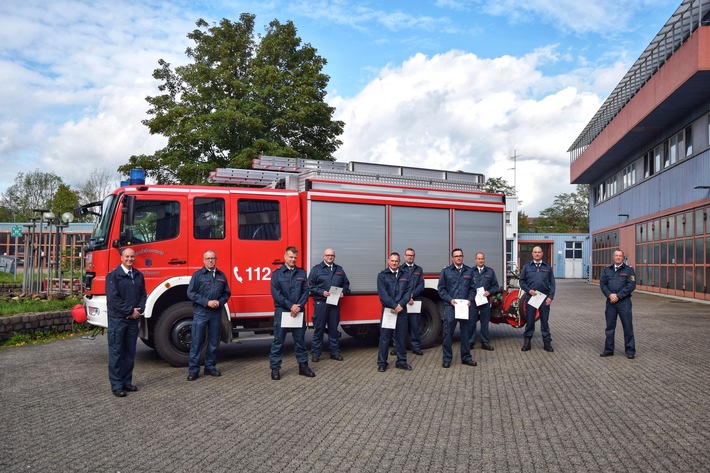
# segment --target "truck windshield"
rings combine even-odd
[[[88,250],[95,250],[104,247],[106,247],[112,220],[117,200],[118,200],[116,195],[111,194],[105,198],[102,204],[99,218],[90,238],[88,245]]]

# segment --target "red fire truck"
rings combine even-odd
[[[136,179],[115,190],[102,201],[78,209],[80,213],[96,212],[101,215],[86,248],[84,304],[89,324],[107,327],[105,275],[120,263],[118,248],[131,245],[136,253],[136,266],[145,274],[148,296],[145,313],[141,321],[140,339],[173,366],[186,366],[191,338],[192,304],[185,293],[192,273],[201,267],[203,251],[214,250],[218,256],[218,267],[228,275],[232,297],[224,308],[222,342],[233,342],[273,336],[273,306],[269,285],[272,271],[282,265],[285,247],[293,245],[300,250],[298,265],[307,270],[321,261],[324,248],[333,247],[350,280],[352,294],[342,299],[341,328],[352,337],[375,341],[379,333],[380,305],[376,291],[376,274],[385,267],[388,254],[393,250],[403,254],[407,247],[416,249],[416,262],[425,270],[426,288],[422,296],[422,341],[425,348],[440,342],[443,308],[436,289],[439,271],[450,262],[450,251],[457,246],[465,250],[468,264],[473,264],[475,251],[485,251],[487,263],[500,275],[505,275],[504,195],[483,193],[484,176],[480,174],[354,162],[346,163],[265,157],[254,160],[254,169],[217,169],[210,177],[211,182],[235,186],[151,185]],[[306,309],[308,321],[313,310]],[[89,209],[100,206],[100,213]]]

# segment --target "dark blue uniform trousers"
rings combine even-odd
[[[283,346],[287,334],[290,330],[294,339],[296,359],[299,364],[308,362],[308,353],[305,342],[305,326],[301,328],[281,328],[281,322],[282,312],[285,312],[285,316],[289,316],[289,310],[276,309],[274,316],[274,338],[270,353],[270,369],[281,369],[283,354]]]
[[[108,317],[108,347],[109,353],[108,370],[110,383],[113,391],[121,390],[124,386],[132,385],[132,372],[134,367],[137,339],[139,331],[139,326],[138,319],[127,319],[120,317]]]
[[[605,347],[604,351],[610,353],[614,353],[614,345],[615,331],[618,315],[620,319],[624,333],[625,351],[626,355],[635,355],[635,341],[632,322],[632,305],[631,298],[627,297],[613,304],[607,299],[605,312],[606,324],[606,333]]]
[[[216,369],[216,353],[219,344],[222,312],[221,309],[195,311],[192,326],[192,343],[190,349],[188,373],[199,373],[200,366],[199,361],[201,351],[204,346],[206,340],[207,346],[204,363],[206,372]]]
[[[450,305],[446,305],[444,315],[444,338],[442,347],[443,355],[443,362],[451,363],[453,356],[453,348],[452,350],[453,336],[457,322],[459,322],[461,335],[460,354],[462,361],[467,361],[472,359],[469,342],[469,320],[455,318],[455,308]],[[470,310],[469,315],[470,318]]]
[[[535,315],[537,309],[539,311],[540,328],[543,342],[547,344],[551,343],[551,335],[549,327],[549,321],[550,307],[544,300],[538,309],[528,304],[526,306],[526,322],[524,336],[526,338],[532,338],[535,330]]]
[[[388,364],[388,355],[389,345],[394,335],[394,343],[397,359],[396,364],[407,364],[406,351],[406,345],[407,315],[406,310],[397,314],[396,329],[388,329],[380,327],[380,331],[378,355],[377,365],[386,367]]]
[[[320,355],[322,350],[323,338],[326,324],[328,329],[328,338],[330,355],[336,355],[340,354],[339,335],[338,327],[340,318],[340,306],[328,304],[324,301],[318,300],[314,302],[314,313],[313,317],[314,331],[311,350],[313,355]]]
[[[489,335],[490,309],[490,305],[489,303],[479,306],[475,306],[475,302],[471,308],[471,318],[469,321],[469,345],[473,345],[476,331],[476,324],[480,319],[481,330],[480,328],[481,336],[481,343],[489,343],[490,340]]]

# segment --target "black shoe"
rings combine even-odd
[[[274,380],[280,380],[281,378],[279,369],[272,369],[271,372],[271,379]]]
[[[298,374],[303,376],[310,377],[314,377],[317,375],[308,367],[307,363],[301,363],[303,364],[299,364],[299,372]]]
[[[545,343],[543,349],[548,352],[554,352],[554,349],[550,343],[547,343],[546,345]]]
[[[114,396],[119,397],[126,397],[127,395],[127,393],[123,390],[116,390],[112,391]]]
[[[128,392],[137,392],[138,390],[138,388],[134,385],[131,384],[123,386],[122,390]]]
[[[396,368],[408,371],[410,371],[413,369],[412,366],[406,363],[402,363],[400,364],[396,364]]]
[[[206,370],[204,371],[205,375],[214,376],[212,377],[217,377],[221,376],[221,372],[220,371],[216,369],[211,369],[213,370]]]
[[[320,354],[316,354],[312,355],[312,362],[319,362],[320,360]]]
[[[531,340],[529,337],[525,337],[524,342],[524,344],[521,351],[530,351],[531,349]]]
[[[606,351],[602,353],[601,352],[600,357],[609,357],[614,356],[614,352],[608,352]]]
[[[626,357],[629,359],[635,359],[635,355],[633,354],[628,355],[627,353]]]
[[[412,352],[413,354],[421,356],[424,355],[423,351],[421,350],[413,350]]]
[[[390,355],[396,355],[397,353],[395,349],[394,348],[390,351]]]
[[[386,366],[384,366],[380,365],[379,367],[378,365],[378,372],[385,372],[386,370]]]
[[[472,359],[470,360],[462,361],[462,364],[470,366],[477,366],[477,362]]]
[[[488,343],[482,343],[481,348],[484,350],[491,351],[495,350],[493,349],[495,348]]]
[[[199,378],[199,373],[189,373],[187,379],[189,381],[193,381]]]
[[[330,355],[330,358],[334,360],[341,361],[345,360],[341,354],[336,354],[334,355]]]
[[[442,367],[445,368],[450,368],[451,364],[452,363],[448,362],[444,361],[443,363],[442,361]]]

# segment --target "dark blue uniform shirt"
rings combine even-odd
[[[388,268],[379,273],[377,279],[377,289],[380,300],[383,307],[393,309],[398,305],[406,309],[408,303],[411,297],[410,284],[408,273],[399,270],[396,275]]]
[[[600,286],[601,290],[607,298],[612,294],[617,294],[619,300],[630,297],[636,286],[635,273],[633,268],[622,263],[617,271],[614,269],[614,265],[604,268],[600,281]]]
[[[343,295],[350,294],[350,284],[344,269],[340,266],[334,263],[332,271],[328,268],[328,266],[323,260],[321,263],[313,267],[309,276],[308,283],[311,295],[316,301],[325,301],[327,297],[323,296],[324,291],[329,291],[332,286],[343,288]]]
[[[519,280],[521,289],[525,292],[527,299],[531,297],[529,294],[530,289],[544,293],[550,300],[554,299],[556,285],[552,267],[542,260],[539,270],[536,266],[535,261],[531,261],[524,265],[521,271]]]
[[[187,295],[190,300],[193,301],[193,308],[196,313],[204,313],[207,311],[221,311],[221,307],[227,303],[231,294],[225,273],[215,268],[215,273],[213,278],[212,272],[205,267],[203,267],[194,273],[188,286]],[[207,307],[207,303],[211,300],[218,300],[220,304],[220,308],[214,309]]]
[[[491,267],[484,266],[482,272],[479,273],[478,266],[472,268],[474,280],[472,284],[475,292],[477,288],[482,287],[491,295],[495,294],[499,289],[499,285],[494,271]]]
[[[274,300],[275,308],[290,311],[293,304],[298,304],[303,309],[308,298],[309,292],[306,272],[301,268],[295,267],[291,270],[284,264],[273,272],[270,286],[272,296]]]
[[[410,282],[411,298],[416,299],[423,291],[425,287],[423,275],[423,270],[419,265],[413,264],[411,268],[405,263],[400,267],[400,271],[408,272]]]

